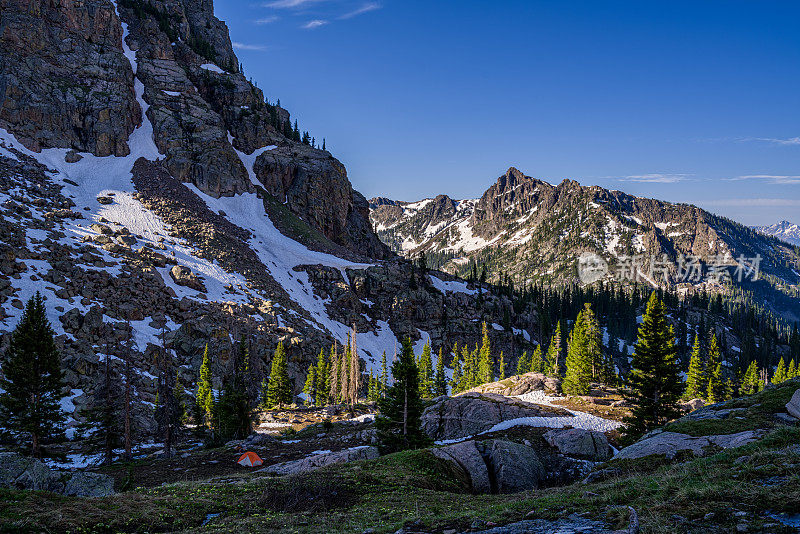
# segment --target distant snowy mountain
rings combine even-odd
[[[410,257],[425,254],[428,265],[462,276],[485,266],[491,280],[505,274],[519,283],[555,284],[577,282],[580,277],[576,267],[578,258],[585,254],[600,256],[607,267],[607,279],[630,267],[633,259],[637,261],[634,277],[644,284],[725,291],[728,287],[708,278],[687,282],[678,266],[680,258],[697,257],[707,267],[714,262],[724,261],[731,272],[744,267],[737,259],[760,257],[761,281],[746,288],[774,310],[792,317],[800,317],[800,305],[796,297],[800,280],[800,259],[795,251],[781,242],[731,220],[712,214],[694,206],[639,197],[567,180],[555,185],[525,175],[515,168],[511,168],[477,199],[455,200],[443,194],[413,203],[377,198],[370,200],[371,221],[378,236],[397,253]],[[665,254],[668,274],[654,275]]]
[[[788,221],[783,220],[775,224],[767,226],[757,226],[753,227],[756,231],[766,235],[770,235],[787,242],[796,245],[800,245],[800,225],[791,223]]]

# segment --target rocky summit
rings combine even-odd
[[[398,253],[412,258],[424,254],[430,265],[461,276],[469,276],[470,270],[483,267],[495,276],[508,275],[518,284],[533,283],[558,284],[603,280],[634,281],[655,286],[669,286],[685,292],[724,292],[727,279],[689,276],[680,258],[696,257],[704,272],[714,263],[730,271],[732,283],[758,295],[764,304],[791,321],[800,319],[796,290],[800,277],[793,267],[800,256],[789,240],[777,230],[753,229],[688,204],[673,203],[639,197],[567,180],[555,186],[511,167],[477,199],[457,200],[443,194],[412,203],[376,197],[370,200],[372,225],[380,238]],[[603,271],[587,280],[575,269],[581,255],[592,254],[602,263]],[[759,257],[759,280],[735,274],[739,265],[752,264],[755,257]]]

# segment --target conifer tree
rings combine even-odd
[[[292,401],[291,383],[288,375],[288,362],[282,342],[279,342],[273,356],[267,394],[267,405],[271,408],[282,408],[284,404],[290,404]]]
[[[214,440],[217,444],[233,439],[243,439],[251,433],[252,427],[252,418],[248,393],[249,371],[249,350],[243,337],[237,345],[230,347],[233,355],[233,372],[224,380],[222,390],[218,400],[215,404],[215,410],[214,417],[216,425]],[[285,377],[285,384],[289,392],[289,402],[291,402],[291,387],[286,369],[286,357],[279,343],[280,355],[278,349],[273,359],[273,372],[270,377],[267,394],[269,406],[281,405],[274,392],[280,391],[282,378],[276,372],[276,360],[282,360]]]
[[[418,371],[410,338],[406,338],[403,342],[401,354],[392,364],[393,384],[387,388],[386,396],[379,401],[380,414],[376,419],[376,425],[383,452],[389,452],[410,449],[422,448],[428,444],[429,440],[421,427],[420,419],[423,409],[422,402],[419,396]]]
[[[305,397],[305,404],[310,406],[317,404],[316,400],[317,394],[317,385],[316,368],[314,364],[311,364],[308,369],[306,379],[303,390]]]
[[[433,396],[434,377],[433,373],[431,351],[430,345],[427,341],[424,345],[423,350],[418,360],[419,381],[420,393],[421,398],[428,399]]]
[[[214,406],[214,401],[212,380],[212,376],[210,366],[210,360],[208,343],[206,343],[204,350],[200,371],[200,376],[198,382],[198,388],[196,396],[195,403],[197,410],[195,413],[199,416],[196,424],[202,426],[206,423],[210,424]]]
[[[711,403],[717,403],[725,400],[726,392],[726,387],[722,369],[722,359],[717,340],[716,335],[712,333],[708,346],[708,373],[707,400]]]
[[[666,317],[663,304],[654,291],[647,304],[634,352],[631,371],[628,377],[628,389],[624,397],[634,405],[630,417],[625,419],[627,438],[637,437],[650,430],[667,422],[679,414],[678,401],[682,388],[677,360],[674,332]]]
[[[699,336],[695,334],[695,338],[690,361],[687,375],[685,395],[686,399],[705,398],[708,387],[708,381],[705,375],[705,370],[703,362],[700,355],[700,343]]]
[[[746,395],[751,395],[757,393],[763,389],[763,383],[760,378],[760,372],[756,360],[752,360],[747,369],[742,381],[741,392]]]
[[[103,464],[108,465],[113,462],[113,450],[121,445],[124,432],[122,415],[122,386],[110,363],[110,358],[107,347],[103,364],[98,370],[98,376],[95,382],[96,386],[91,405],[82,413],[84,420],[77,429],[84,437],[87,444],[93,450],[101,450],[103,454]]]
[[[340,358],[338,354],[338,350],[336,344],[336,340],[331,347],[330,359],[328,367],[329,367],[330,384],[329,395],[332,403],[340,403],[340,390],[341,386],[340,381]]]
[[[453,368],[453,374],[451,380],[451,390],[454,394],[460,392],[463,384],[463,371],[462,358],[457,345],[455,345],[453,350],[454,354],[452,366]]]
[[[798,375],[798,370],[794,359],[792,359],[788,367],[787,372],[787,378],[790,379],[796,378]]]
[[[517,375],[522,375],[531,371],[531,362],[532,358],[528,355],[527,351],[523,351],[522,355],[518,358],[516,371]]]
[[[477,378],[472,387],[493,381],[493,367],[492,362],[490,340],[488,334],[488,329],[485,320],[482,325],[482,343],[478,355],[478,359]]]
[[[501,351],[499,359],[498,368],[498,380],[504,380],[506,377],[506,369],[503,351]]]
[[[63,440],[65,419],[60,404],[63,381],[59,354],[55,346],[53,330],[46,316],[44,300],[38,291],[26,304],[20,321],[12,333],[10,343],[2,365],[3,376],[0,380],[0,419],[8,432],[16,439],[30,440],[31,456],[41,458],[44,452],[43,445]]]
[[[466,343],[462,348],[462,357],[464,362],[463,366],[463,370],[459,387],[459,391],[465,391],[475,386],[477,373],[475,357],[477,352],[473,351],[470,351]]]
[[[330,386],[329,383],[329,373],[324,351],[321,347],[318,357],[315,370],[315,403],[322,406],[327,404]]]
[[[611,373],[608,368],[608,363],[604,355],[602,340],[602,334],[598,320],[589,303],[585,303],[581,318],[583,325],[583,334],[586,340],[586,348],[587,352],[586,357],[590,364],[591,370],[591,376],[593,380],[605,382],[609,381]]]
[[[388,375],[387,356],[385,351],[383,351],[382,355],[379,382],[380,380],[380,397],[384,397],[388,384]]]
[[[351,355],[349,369],[348,395],[349,403],[353,405],[357,404],[359,395],[362,387],[362,378],[358,353],[356,336],[357,332],[354,324],[351,333]]]
[[[542,352],[541,345],[538,343],[529,359],[528,372],[545,373],[545,363],[542,356]]]
[[[586,325],[584,318],[584,309],[578,314],[568,341],[566,364],[566,371],[562,387],[564,393],[571,395],[585,395],[589,393],[592,379],[592,359],[590,349],[590,341],[587,336]]]
[[[783,356],[779,361],[778,365],[772,379],[772,384],[778,384],[783,382],[788,379],[786,367]]]
[[[444,366],[443,350],[440,346],[437,361],[434,382],[434,397],[442,396],[447,394],[447,381]]]
[[[556,325],[556,329],[552,337],[548,348],[546,361],[548,369],[547,370],[547,374],[558,377],[561,376],[561,356],[562,352],[561,343],[561,323],[559,320]]]

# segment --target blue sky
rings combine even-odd
[[[277,98],[318,140],[325,136],[329,150],[347,166],[351,181],[367,198],[378,195],[409,201],[444,192],[456,198],[476,197],[510,166],[554,184],[565,178],[665,200],[693,203],[748,224],[768,224],[785,218],[800,223],[800,4],[792,1],[604,2],[343,0],[216,0],[216,15],[228,23],[237,53],[246,71],[273,102]]]

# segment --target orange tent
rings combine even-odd
[[[243,466],[248,467],[253,467],[262,465],[263,463],[262,459],[254,452],[248,451],[243,454],[238,460],[237,463]]]

